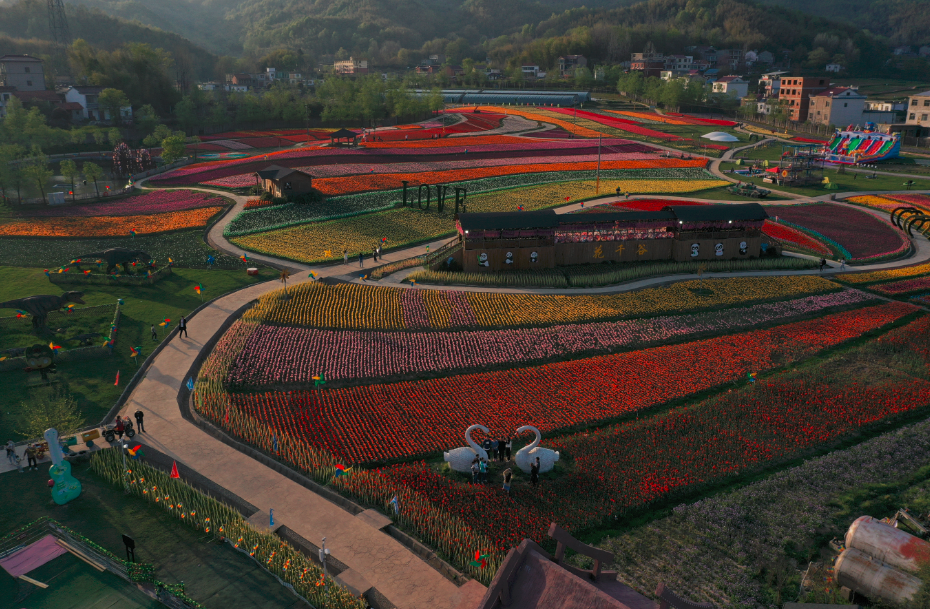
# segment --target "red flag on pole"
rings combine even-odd
[[[176,461],[173,462],[171,473],[170,476],[172,478],[180,478],[179,473],[177,468]]]
[[[114,386],[118,386],[119,384],[119,371],[117,371]]]

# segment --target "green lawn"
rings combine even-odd
[[[832,190],[826,190],[820,185],[808,187],[789,187],[772,184],[764,183],[761,177],[732,176],[737,179],[755,184],[763,188],[806,195],[813,197],[825,195],[836,192],[875,191],[903,191],[908,189],[904,182],[908,179],[897,176],[889,176],[877,175],[875,179],[868,179],[865,174],[854,172],[839,174],[837,169],[824,169],[823,175],[829,178],[830,182],[838,185],[838,189]],[[913,190],[930,190],[930,179],[926,180],[914,180]],[[721,163],[720,169],[725,172],[739,167],[734,163]]]
[[[55,388],[67,391],[73,395],[87,423],[96,424],[113,405],[137,368],[139,361],[152,352],[158,341],[151,341],[150,326],[155,323],[160,341],[165,331],[156,325],[166,318],[175,321],[201,304],[201,300],[192,287],[199,282],[203,285],[205,301],[245,286],[277,277],[276,271],[262,268],[258,277],[247,276],[245,270],[175,269],[170,276],[149,287],[113,286],[91,286],[85,289],[83,299],[88,306],[112,304],[122,297],[124,303],[113,356],[84,362],[64,362],[57,365],[58,373],[52,376]],[[0,400],[0,437],[4,442],[8,439],[23,439],[16,432],[22,412],[21,405],[45,393],[45,388],[27,388],[24,383],[27,377],[23,371],[0,372],[4,392]],[[64,290],[50,283],[41,269],[0,266],[0,302],[40,294],[61,294]],[[142,345],[142,358],[130,358],[130,347]],[[16,315],[12,309],[1,309],[0,316]],[[120,386],[114,386],[116,371],[120,371]]]
[[[48,516],[80,533],[119,556],[125,555],[120,535],[127,534],[135,540],[137,561],[154,564],[157,578],[166,583],[184,583],[186,594],[209,608],[244,607],[263,609],[283,609],[307,606],[252,560],[223,543],[215,542],[140,499],[126,495],[93,474],[86,463],[74,464],[73,473],[82,483],[83,491],[80,497],[64,506],[53,504],[46,483],[47,471],[10,472],[0,476],[0,493],[4,498],[4,509],[0,521],[0,535],[16,529],[42,516]],[[27,607],[37,609],[128,607],[159,607],[114,576],[99,572],[67,555],[30,574],[33,578],[50,584],[50,588],[14,605],[13,601],[21,584],[0,569],[0,607]],[[58,572],[56,566],[64,567],[64,571]],[[104,600],[119,601],[114,605]]]
[[[704,199],[724,201],[754,202],[761,200],[753,198],[737,195],[728,191],[726,187],[722,186],[716,188],[690,193],[688,194],[696,199]],[[789,197],[780,196],[774,191],[764,199],[765,201],[780,200],[787,200]],[[769,184],[764,187],[768,189]]]

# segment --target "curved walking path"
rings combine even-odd
[[[276,280],[250,286],[212,301],[188,320],[189,338],[174,338],[153,360],[145,376],[132,393],[121,414],[130,415],[137,410],[144,411],[147,431],[139,439],[187,466],[265,512],[274,508],[276,520],[315,544],[324,536],[333,556],[350,568],[339,577],[346,581],[366,581],[400,609],[452,609],[476,606],[486,588],[475,580],[458,587],[369,520],[354,515],[299,484],[204,432],[201,428],[181,416],[177,399],[186,375],[201,350],[222,328],[225,321],[240,307],[281,286]],[[694,274],[648,278],[619,285],[593,289],[563,290],[422,286],[430,289],[565,294],[622,292],[694,278]],[[338,277],[359,281],[349,275],[359,272],[357,258],[349,263],[312,266],[253,253],[248,256],[255,261],[300,272],[291,277],[291,285],[308,281],[310,269],[322,277]],[[223,230],[244,206],[247,198],[211,189],[196,188],[234,199],[235,205],[208,231],[208,242],[218,249],[237,257],[242,251],[223,237]],[[868,271],[896,267],[930,260],[930,242],[918,236],[914,254],[907,259],[869,266]],[[771,276],[819,273],[815,271],[763,271],[739,273],[707,273],[707,277]],[[423,245],[383,254],[384,263],[400,260],[425,252]],[[558,209],[562,213],[579,208],[578,204]],[[436,248],[449,239],[442,239],[429,244]],[[607,197],[604,203],[620,199]],[[370,257],[365,266],[371,267]]]

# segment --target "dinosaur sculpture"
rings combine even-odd
[[[138,261],[148,262],[152,257],[144,251],[125,248],[112,248],[103,251],[83,255],[77,258],[75,264],[79,269],[81,264],[92,264],[92,261],[101,260],[107,264],[106,273],[108,274],[119,265],[122,265],[125,273],[130,274],[130,266],[133,262]]]
[[[86,304],[82,301],[83,292],[75,291],[69,291],[60,296],[50,295],[39,295],[0,303],[0,308],[11,308],[21,310],[32,315],[32,324],[35,329],[46,328],[47,316],[50,312],[59,310],[68,303]]]

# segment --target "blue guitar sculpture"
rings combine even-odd
[[[59,436],[56,429],[50,428],[43,433],[49,447],[49,455],[53,464],[49,470],[49,474],[54,483],[51,492],[52,497],[56,504],[63,505],[79,496],[81,492],[81,483],[71,475],[71,464],[65,460],[59,442]]]

